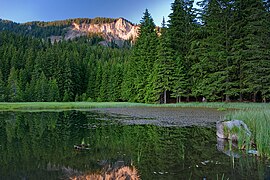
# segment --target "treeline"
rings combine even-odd
[[[51,36],[64,36],[67,32],[67,28],[72,26],[72,23],[83,24],[81,23],[92,24],[96,24],[111,23],[116,21],[118,19],[111,18],[99,17],[91,19],[89,18],[80,18],[70,19],[58,21],[46,22],[40,21],[36,21],[24,23],[16,23],[8,20],[4,20],[0,19],[0,31],[8,31],[16,33],[22,35],[32,36],[38,38],[47,38]]]
[[[66,27],[70,26],[72,24],[66,25],[68,24],[51,24],[45,25],[45,23],[41,22],[33,22],[22,24],[16,23],[11,21],[5,20],[0,19],[0,31],[8,31],[12,32],[25,36],[25,35],[40,38],[46,38],[52,36],[64,36],[67,31]]]
[[[185,100],[185,101],[205,99],[211,101],[267,101],[270,97],[270,24],[269,1],[255,0],[205,0],[198,2],[200,9],[195,9],[193,6],[194,1],[175,0],[172,6],[172,12],[169,17],[168,28],[163,21],[163,31],[159,38],[155,30],[155,25],[152,18],[147,10],[142,17],[140,35],[134,48],[134,52],[130,62],[129,76],[127,82],[133,83],[127,84],[126,97],[131,98],[131,101],[143,102],[158,102],[162,103]]]
[[[105,101],[126,101],[150,103],[161,103],[202,100],[203,98],[209,101],[270,101],[270,20],[269,1],[255,0],[204,0],[199,2],[200,9],[193,8],[193,1],[176,0],[172,5],[172,10],[168,24],[163,20],[161,30],[157,31],[150,13],[146,10],[141,21],[139,36],[136,43],[132,49],[105,48],[97,44],[99,39],[92,40],[82,39],[52,44],[43,40],[4,32],[0,34],[0,89],[1,101]]]
[[[49,42],[45,42],[40,39],[20,36],[6,32],[1,32],[0,37],[0,101],[16,102],[21,101],[82,101],[121,101],[121,85],[123,76],[124,66],[126,60],[130,53],[128,49],[118,49],[108,48],[97,45],[90,45],[88,40],[69,41],[58,43],[53,45]]]

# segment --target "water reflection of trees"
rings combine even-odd
[[[143,179],[157,179],[160,175],[169,179],[192,177],[192,179],[200,177],[216,178],[216,174],[229,174],[229,177],[233,177],[236,173],[231,170],[231,165],[226,156],[216,150],[216,144],[215,133],[213,129],[209,128],[196,127],[188,128],[161,127],[148,125],[135,125],[125,126],[118,123],[113,118],[106,115],[90,112],[83,112],[74,111],[68,112],[16,113],[1,113],[0,118],[0,164],[1,162],[0,173],[4,179],[16,179],[24,177],[31,179],[36,179],[41,176],[48,179],[55,179],[61,177],[80,177],[94,175],[103,175],[110,172],[119,173],[121,168],[134,170],[137,168],[136,174]],[[89,144],[90,150],[84,151],[75,150],[73,146],[82,142],[83,139],[85,144]],[[239,166],[238,178],[245,171],[250,171],[253,167],[247,167],[238,162]],[[114,171],[108,171],[108,167],[113,167],[118,162],[124,163],[120,166],[111,169]],[[205,166],[200,163],[205,160],[212,160],[213,162]],[[215,164],[218,160],[222,165]],[[112,121],[106,121],[103,119],[109,119]]]

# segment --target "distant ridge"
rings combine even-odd
[[[106,42],[113,42],[122,47],[123,41],[129,41],[134,42],[138,35],[139,26],[131,22],[126,19],[121,17],[117,18],[96,17],[92,19],[90,18],[78,18],[62,20],[52,21],[47,22],[43,21],[35,21],[23,23],[18,23],[7,20],[0,19],[0,31],[9,31],[23,35],[27,35],[40,38],[49,38],[53,41],[70,40],[90,34],[98,34],[102,36]],[[103,42],[102,45],[107,44]]]

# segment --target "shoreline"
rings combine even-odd
[[[225,111],[228,109],[270,109],[270,103],[236,103],[228,102],[230,103],[222,102],[185,102],[174,104],[148,104],[140,103],[118,102],[14,102],[16,103],[10,102],[4,102],[0,104],[0,111],[29,111],[34,110],[38,111],[49,110],[74,110],[98,108],[118,108],[123,107],[121,108],[132,107],[153,107],[157,108],[161,107],[163,108],[165,107],[172,108],[176,107],[181,108],[187,107],[192,108],[215,108],[221,111]]]

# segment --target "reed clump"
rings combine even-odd
[[[254,140],[255,145],[256,143],[256,147],[259,156],[270,158],[270,110],[264,109],[257,109],[255,110],[245,110],[235,111],[235,112],[228,115],[227,119],[237,119],[242,120],[246,123],[250,130],[251,130],[252,134],[251,140]],[[247,143],[248,140],[242,138],[246,138],[243,136],[239,135],[239,139],[240,139],[239,143],[240,147],[243,143]]]

